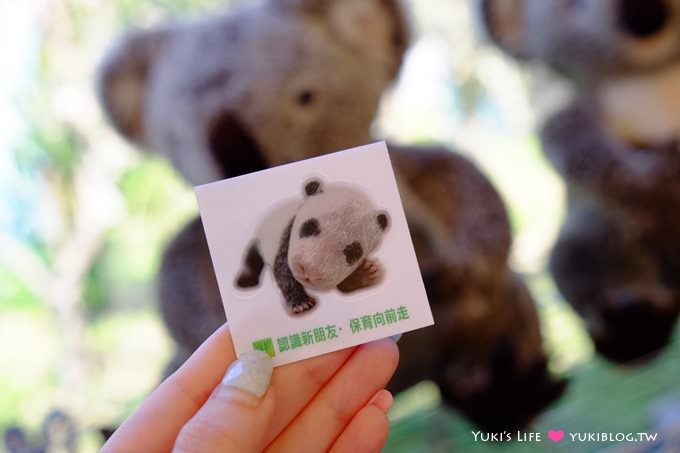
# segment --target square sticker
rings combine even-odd
[[[237,355],[253,349],[262,350],[272,357],[276,366],[432,325],[433,321],[385,143],[380,142],[197,187],[196,195],[221,295]]]

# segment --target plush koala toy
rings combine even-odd
[[[522,60],[536,60],[549,65],[571,82],[576,94],[569,105],[548,120],[541,133],[546,155],[568,185],[568,215],[552,254],[550,267],[559,289],[585,321],[596,348],[602,355],[617,362],[626,362],[647,356],[667,344],[674,328],[680,307],[680,140],[680,0],[592,0],[570,1],[520,0],[484,0],[482,4],[483,17],[493,40],[511,55]]]
[[[315,178],[304,184],[304,199],[286,201],[278,206],[263,219],[254,240],[248,247],[244,261],[244,267],[236,281],[236,286],[240,288],[251,288],[259,285],[261,272],[266,264],[271,268],[276,282],[292,314],[301,314],[315,307],[318,301],[306,292],[305,287],[322,292],[336,288],[342,292],[351,292],[378,284],[382,279],[382,269],[377,260],[369,258],[370,254],[378,248],[389,225],[389,218],[386,212],[375,209],[368,198],[359,190],[346,185],[325,185]]]
[[[125,137],[143,147],[165,154],[190,184],[200,184],[371,142],[369,130],[382,94],[395,79],[410,37],[403,9],[397,0],[265,0],[223,15],[134,34],[117,43],[100,67],[99,96],[112,123]],[[437,325],[404,336],[400,342],[401,364],[390,386],[397,391],[424,379],[434,379],[442,388],[445,398],[488,430],[522,425],[561,393],[563,383],[555,382],[547,371],[534,304],[522,283],[514,277],[507,264],[511,241],[508,219],[502,201],[487,179],[467,160],[445,148],[389,146],[390,156]],[[179,348],[175,364],[180,363],[225,321],[223,310],[200,218],[186,226],[169,245],[162,262],[159,290],[162,315]],[[245,254],[244,285],[253,284],[266,252]],[[293,224],[291,237],[303,244],[299,232],[315,235],[317,224]],[[387,217],[376,216],[371,237],[375,238]],[[361,279],[379,277],[379,271],[368,265]],[[354,260],[359,254],[350,241],[345,260]],[[292,301],[293,311],[309,308],[310,302]],[[376,246],[359,241],[365,255]],[[298,215],[295,222],[310,220]]]

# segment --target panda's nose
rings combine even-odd
[[[670,18],[671,12],[666,0],[620,0],[618,13],[619,23],[625,33],[637,38],[648,38],[663,30]]]
[[[309,266],[305,266],[300,260],[293,261],[293,272],[298,279],[310,282],[314,279],[313,272],[311,272]]]
[[[306,271],[304,266],[299,260],[295,260],[292,264],[292,270],[294,274],[301,278],[307,277],[306,276]]]

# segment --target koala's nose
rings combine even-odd
[[[619,0],[619,9],[618,13],[619,25],[624,32],[636,38],[649,38],[663,30],[666,25],[669,21],[671,12],[666,0]]]

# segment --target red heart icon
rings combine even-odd
[[[561,441],[564,437],[565,433],[563,430],[552,430],[548,431],[548,436],[551,441],[555,443],[557,443]]]

